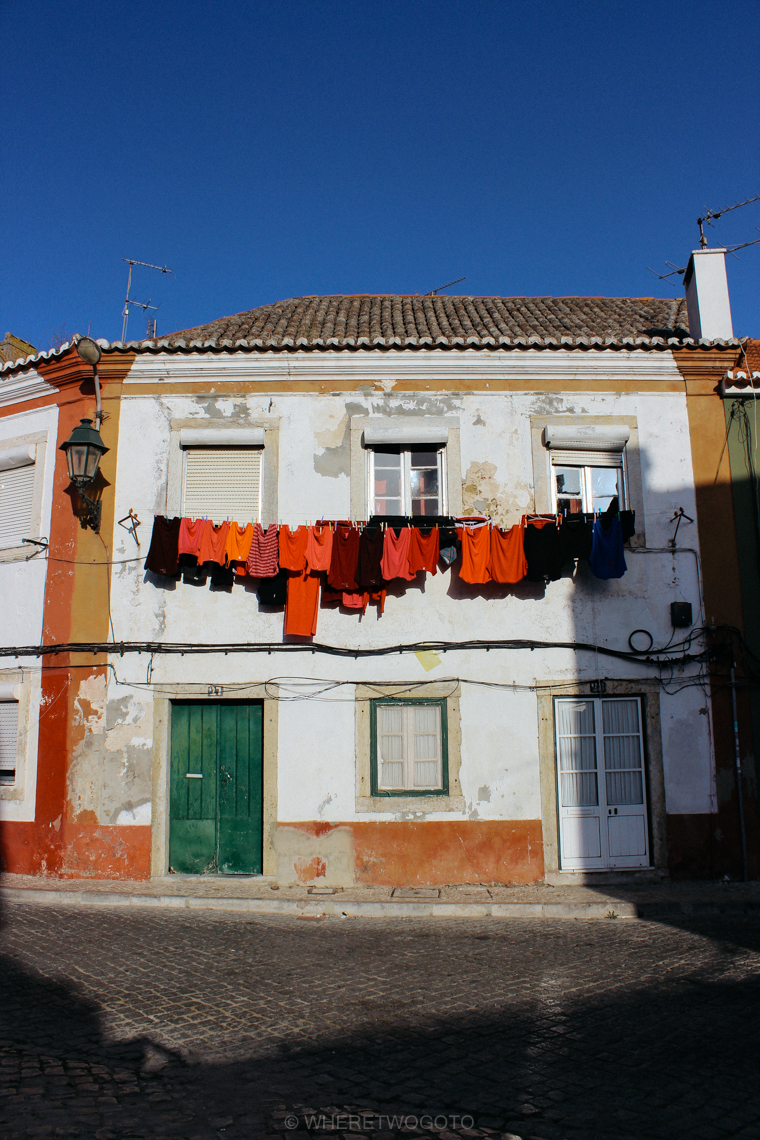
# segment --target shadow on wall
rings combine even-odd
[[[739,626],[743,618],[741,592],[732,552],[737,548],[730,485],[696,486],[696,510],[683,490],[655,491],[659,476],[644,449],[639,454],[642,485],[647,488],[645,526],[646,549],[625,550],[628,571],[621,580],[601,581],[587,567],[579,568],[573,599],[574,639],[627,650],[635,619],[624,625],[627,614],[640,613],[643,603],[651,616],[649,624],[656,649],[671,640],[676,644],[702,624],[695,555],[687,551],[700,548],[700,574],[705,594],[706,622]],[[630,677],[660,681],[663,761],[668,812],[666,822],[667,867],[674,879],[735,879],[743,876],[731,698],[728,682],[729,650],[713,670],[712,685],[707,665],[695,682],[677,668],[660,670],[632,665],[620,671]],[[749,693],[745,684],[739,695],[740,744],[743,761],[743,790],[750,879],[760,874],[760,835]],[[611,679],[621,664],[585,653],[577,655],[579,682]],[[712,812],[708,806],[703,754],[705,737],[712,737],[716,766]],[[691,602],[694,623],[690,630],[671,628],[670,602]],[[699,696],[678,719],[670,720],[668,713],[679,714],[667,696],[681,691]],[[694,521],[682,520],[677,531],[674,516],[681,507]],[[637,534],[631,545],[640,544],[642,520],[637,514]],[[699,652],[706,644],[699,638],[690,652]],[[653,576],[661,585],[657,593],[648,585]],[[604,780],[604,759],[599,757],[599,780]],[[667,548],[676,534],[676,553]],[[626,594],[636,602],[636,612],[627,601]],[[727,646],[731,636],[720,635]]]
[[[281,965],[302,975],[305,963],[314,975],[298,996],[300,1027],[274,1027],[254,1011],[267,1009],[260,988],[269,985],[287,1001],[287,982],[275,964],[272,978],[258,980],[249,1016],[251,982],[220,960],[210,976],[223,989],[239,984],[242,990],[237,1025],[248,1036],[247,1055],[222,1063],[190,1062],[160,1042],[173,1028],[202,1047],[214,1006],[196,1007],[191,984],[183,1010],[163,999],[161,976],[135,960],[135,981],[125,1006],[142,1005],[141,1019],[156,1026],[152,1034],[119,1041],[106,1033],[99,1005],[58,972],[67,965],[51,961],[56,981],[4,954],[0,959],[0,1010],[4,1083],[25,1091],[0,1107],[0,1127],[6,1136],[34,1135],[78,1125],[87,1136],[175,1135],[270,1136],[278,1127],[269,1119],[275,1107],[316,1112],[451,1113],[470,1115],[489,1129],[537,1138],[665,1135],[669,1125],[701,1135],[705,1120],[732,1119],[732,1130],[756,1125],[760,1109],[756,1026],[760,1003],[760,983],[730,980],[739,946],[760,953],[760,926],[734,922],[688,932],[680,939],[714,938],[713,960],[697,972],[676,971],[678,981],[611,985],[601,972],[599,998],[573,997],[576,963],[606,952],[596,924],[573,924],[574,955],[569,953],[562,922],[545,927],[547,948],[519,951],[520,932],[482,922],[459,930],[459,966],[466,970],[507,969],[513,959],[525,983],[519,991],[511,984],[494,1013],[466,1012],[473,999],[458,1002],[461,1013],[446,1012],[446,950],[435,945],[441,925],[409,922],[385,927],[383,945],[357,946],[367,931],[347,940],[330,938],[330,925],[299,929],[301,950]],[[412,985],[384,998],[374,983],[384,980],[394,949],[409,966],[412,951],[422,963]],[[234,946],[243,939],[292,942],[294,928],[224,924]],[[609,968],[620,977],[625,954],[608,924]],[[373,984],[356,986],[356,951]],[[345,993],[336,974],[342,962],[354,972]],[[351,1028],[337,1033],[334,1022],[346,1024],[346,1004],[353,1006]],[[228,1025],[227,1050],[234,1053],[238,1036]],[[419,973],[434,963],[427,992]],[[99,978],[88,971],[82,978],[92,990]],[[644,979],[647,966],[634,967],[632,978]]]

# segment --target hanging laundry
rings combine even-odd
[[[525,530],[524,541],[524,551],[528,566],[526,577],[529,581],[536,582],[554,581],[561,577],[563,562],[556,522],[545,520],[528,520]]]
[[[182,518],[180,526],[178,542],[178,555],[186,554],[197,558],[199,551],[199,547],[205,519],[196,519]]]
[[[353,592],[358,590],[359,586],[356,580],[356,574],[358,567],[360,532],[349,523],[337,523],[333,536],[331,563],[327,581],[329,586],[334,590]]]
[[[505,531],[496,526],[491,529],[490,556],[489,571],[493,581],[503,584],[514,584],[524,579],[528,569],[528,565],[524,550],[524,542],[525,528],[523,524],[517,524]]]
[[[288,525],[279,527],[279,564],[281,568],[300,572],[306,569],[306,547],[308,539],[308,528],[304,525],[298,526],[294,532]]]
[[[358,560],[356,579],[360,588],[365,591],[377,590],[383,587],[384,583],[381,566],[384,544],[384,534],[381,526],[373,526],[369,525],[364,527],[360,536]]]
[[[229,527],[226,543],[227,562],[237,576],[244,576],[247,572],[246,566],[253,536],[253,525],[249,523],[244,527],[232,521]]]
[[[564,516],[560,523],[558,539],[563,566],[577,558],[588,562],[591,552],[593,523],[591,519],[587,519],[581,514]]]
[[[411,527],[409,566],[410,573],[416,574],[423,569],[432,575],[436,575],[439,556],[439,533],[436,527],[431,528],[426,534],[422,527]]]
[[[256,522],[253,526],[252,540],[246,563],[246,569],[249,576],[257,578],[269,578],[277,575],[279,567],[279,548],[278,527],[273,522],[264,533],[260,523]]]
[[[394,528],[389,526],[385,531],[383,553],[381,561],[381,569],[383,577],[387,582],[397,578],[405,580],[412,580],[416,575],[409,570],[409,555],[411,539],[411,528],[407,526],[398,528],[398,535]]]
[[[365,611],[368,595],[364,592],[348,592],[344,591],[342,594],[342,600],[341,604],[346,608]]]
[[[216,525],[210,520],[205,520],[202,530],[197,558],[199,563],[213,562],[223,566],[226,562],[226,541],[230,523],[226,521]]]
[[[485,523],[475,527],[465,525],[458,528],[462,546],[462,560],[459,572],[460,578],[471,584],[485,584],[492,580],[489,568],[491,555],[490,540],[490,526]]]
[[[605,580],[619,578],[623,576],[627,569],[624,555],[622,529],[619,517],[613,516],[606,518],[598,518],[593,525],[592,547],[589,562],[590,568],[595,577]]]
[[[629,541],[635,535],[635,511],[631,510],[625,510],[618,513],[620,518],[623,542]]]
[[[259,603],[264,606],[283,607],[286,603],[288,573],[284,570],[279,572],[274,576],[262,577],[257,592]]]
[[[288,635],[309,637],[316,633],[317,626],[320,580],[319,575],[310,573],[305,567],[302,571],[292,572],[288,575],[285,608],[284,633]]]
[[[329,571],[332,557],[333,533],[332,528],[327,522],[309,527],[306,548],[306,562],[309,569],[314,572]]]
[[[178,517],[170,519],[159,515],[155,515],[149,550],[145,560],[145,569],[157,574],[168,576],[175,576],[179,573],[178,556],[179,533],[182,520]]]

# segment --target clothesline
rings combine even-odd
[[[300,636],[315,635],[319,605],[338,605],[363,612],[371,601],[384,610],[388,582],[414,580],[421,571],[436,576],[440,562],[446,570],[459,559],[458,575],[469,584],[515,584],[524,580],[544,582],[558,579],[565,565],[577,559],[588,559],[592,572],[599,578],[619,578],[626,570],[623,541],[634,533],[633,511],[589,519],[584,516],[526,516],[505,531],[485,516],[436,519],[413,519],[327,520],[293,529],[289,525],[249,523],[243,526],[235,522],[155,516],[151,543],[144,567],[153,573],[174,578],[182,574],[184,582],[204,582],[209,575],[213,585],[231,588],[235,580],[259,580],[258,595],[261,605],[285,606],[285,633]]]

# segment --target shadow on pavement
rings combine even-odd
[[[308,1113],[324,1114],[323,1132],[340,1131],[335,1112],[456,1116],[445,1131],[460,1132],[464,1116],[474,1117],[474,1129],[540,1138],[607,1138],[757,1136],[760,1117],[758,1026],[760,978],[730,977],[739,945],[760,952],[760,925],[733,922],[690,924],[685,934],[711,937],[726,960],[722,971],[681,976],[671,985],[619,986],[594,998],[573,996],[572,976],[559,968],[541,973],[519,992],[490,1002],[488,1014],[470,1012],[456,995],[446,1014],[428,1010],[424,987],[402,988],[395,1009],[354,983],[344,1000],[359,1006],[355,1029],[326,1031],[323,1008],[316,1031],[310,1023],[310,1003],[317,1000],[321,976],[299,990],[303,1032],[289,1025],[263,1039],[254,1056],[217,1063],[193,1063],[159,1042],[172,1014],[154,1006],[155,1032],[117,1043],[105,1033],[101,1008],[69,978],[43,976],[7,955],[0,956],[0,1057],[6,1094],[0,1112],[2,1140],[31,1136],[134,1137],[255,1137],[304,1133]],[[503,965],[503,929],[484,922],[464,935],[459,950]],[[605,950],[588,923],[575,923],[567,956],[594,958]],[[434,971],[446,970],[446,962],[420,924],[418,952]],[[354,1132],[400,1132],[399,1121],[356,1122]],[[377,962],[393,949],[393,932],[377,941]],[[249,924],[246,934],[275,942],[279,927],[270,927],[271,936]],[[289,1129],[284,1117],[295,1112],[297,1129]],[[334,1011],[342,1013],[342,998],[336,994]],[[221,986],[222,963],[212,982]],[[410,924],[401,924],[407,944]],[[120,1004],[111,994],[109,1011]]]

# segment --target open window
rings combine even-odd
[[[559,513],[582,513],[605,512],[613,498],[617,498],[619,509],[627,509],[628,497],[625,450],[630,434],[628,427],[593,427],[561,427],[544,429],[544,442],[550,453],[551,473],[551,509]]]

